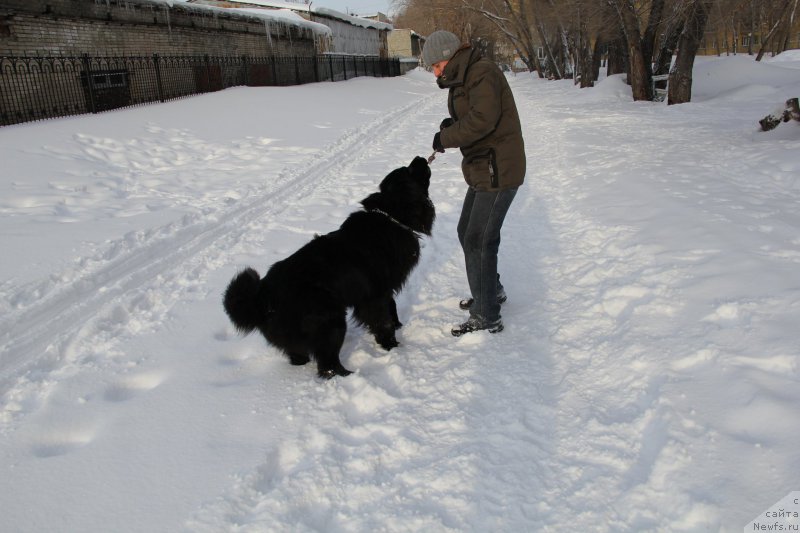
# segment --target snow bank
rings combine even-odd
[[[741,98],[743,102],[751,101],[774,93],[779,102],[798,95],[800,88],[797,84],[797,72],[793,69],[787,68],[782,62],[755,62],[751,56],[733,56],[700,61],[693,75],[692,98],[697,103],[717,97],[732,99]]]

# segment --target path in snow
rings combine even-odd
[[[242,475],[220,500],[206,506],[189,525],[192,530],[217,530],[237,524],[247,525],[292,523],[308,529],[345,530],[497,528],[505,523],[529,523],[536,520],[536,501],[519,495],[542,492],[539,472],[547,456],[549,412],[552,398],[546,359],[537,357],[545,331],[539,323],[531,327],[512,321],[526,339],[478,334],[454,341],[448,329],[465,315],[456,308],[464,289],[463,259],[454,234],[464,188],[457,153],[438,157],[433,165],[432,192],[438,215],[433,238],[425,241],[421,261],[397,301],[404,327],[399,334],[401,347],[382,357],[373,340],[356,327],[350,331],[342,351],[344,365],[359,372],[349,378],[294,390],[274,410],[290,418],[296,429],[271,446],[265,463]],[[307,216],[364,196],[370,191],[369,169],[396,167],[397,149],[438,121],[445,106],[442,93],[433,104],[420,107],[363,155],[343,182],[327,181],[298,205],[296,225],[307,227]],[[529,389],[533,399],[519,399],[514,390]],[[520,286],[518,293],[533,294],[533,288]],[[254,249],[269,249],[266,241]],[[291,228],[291,217],[281,223]]]
[[[768,387],[776,400],[759,399],[754,382],[764,383],[762,372],[790,379],[792,366],[779,337],[786,325],[774,317],[792,315],[800,300],[796,283],[797,249],[795,205],[799,197],[790,187],[800,166],[790,159],[770,161],[762,156],[759,142],[774,142],[740,130],[735,101],[729,114],[703,114],[703,107],[667,109],[650,106],[628,107],[622,115],[573,94],[557,95],[558,87],[535,85],[518,88],[518,98],[527,99],[526,120],[541,126],[540,143],[529,142],[529,154],[537,166],[532,176],[532,205],[546,213],[547,223],[529,232],[544,254],[539,269],[547,289],[543,310],[551,323],[548,350],[554,355],[552,380],[557,384],[553,454],[546,460],[559,466],[549,502],[553,507],[539,522],[591,529],[602,523],[611,530],[666,528],[670,531],[730,527],[748,522],[752,510],[730,508],[741,493],[770,494],[783,483],[776,467],[767,476],[732,468],[720,457],[739,457],[750,453],[754,444],[748,433],[773,434],[776,442],[786,442],[793,426],[755,420],[756,413],[788,413],[779,398],[787,392],[782,380]],[[792,471],[790,447],[779,453],[763,453],[765,463],[783,457],[785,471]],[[757,352],[748,352],[754,336],[760,339]],[[759,169],[758,176],[742,171],[742,167]],[[776,250],[764,241],[786,243]],[[698,381],[705,396],[698,396]],[[742,286],[741,277],[753,281]]]

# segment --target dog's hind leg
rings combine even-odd
[[[355,306],[353,313],[354,318],[366,326],[374,336],[379,345],[388,351],[399,345],[395,335],[395,330],[401,326],[397,317],[396,304],[390,292],[389,294],[382,297],[373,299]]]
[[[393,297],[390,297],[390,303],[391,307],[390,308],[393,322],[393,326],[395,330],[402,328],[403,324],[399,320],[397,312],[396,303]]]
[[[343,367],[340,361],[340,351],[344,341],[347,326],[345,317],[333,319],[326,324],[320,326],[316,333],[314,341],[314,357],[317,363],[318,375],[323,378],[329,379],[337,375],[346,376],[352,373],[352,372]]]
[[[290,360],[290,364],[297,366],[301,366],[309,363],[310,359],[309,354],[299,353],[287,353]]]

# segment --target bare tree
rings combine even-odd
[[[755,61],[760,61],[763,57],[768,46],[781,27],[788,24],[788,28],[791,29],[791,23],[797,10],[798,0],[785,0],[784,4],[779,15],[775,21],[771,29],[761,42],[761,47]],[[783,50],[782,49],[777,51],[779,52]]]
[[[652,100],[653,96],[651,84],[652,77],[650,64],[651,58],[645,58],[642,44],[639,17],[633,0],[608,0],[618,15],[623,30],[628,56],[628,70],[634,101]]]
[[[509,43],[524,62],[541,76],[558,79],[573,74],[582,87],[591,86],[597,78],[601,59],[605,53],[608,74],[627,72],[634,100],[649,100],[653,98],[653,74],[669,74],[668,103],[673,104],[691,101],[692,71],[696,55],[705,37],[705,30],[711,23],[707,47],[715,47],[718,54],[724,50],[736,52],[750,29],[749,47],[753,45],[758,28],[768,28],[769,32],[761,43],[760,54],[783,49],[800,5],[800,0],[601,0],[433,0],[395,0],[407,3],[402,20],[415,21],[408,26],[426,35],[436,29],[447,29],[472,40],[503,39]]]
[[[617,38],[607,41],[608,54],[607,63],[607,76],[626,73],[627,71],[627,56],[624,36],[618,34]]]
[[[662,21],[659,28],[660,37],[657,48],[654,53],[653,62],[653,75],[666,75],[670,73],[673,57],[678,47],[678,42],[685,24],[686,18],[690,5],[686,0],[672,0],[671,4],[664,14]],[[666,88],[666,82],[660,82],[655,85],[662,89]]]
[[[533,15],[530,4],[524,0],[518,0],[514,2],[507,0],[489,0],[479,5],[472,4],[464,0],[465,7],[479,14],[496,26],[499,31],[512,45],[521,59],[526,65],[530,71],[536,71],[540,78],[544,76],[542,66],[539,59],[536,45],[529,20]]]
[[[558,51],[560,48],[560,38],[563,31],[557,18],[550,15],[544,15],[540,13],[535,22],[537,32],[545,54],[546,62],[546,70],[549,78],[556,79],[561,79],[565,76],[563,67],[558,59],[561,55]],[[543,6],[541,11],[545,11],[545,6]],[[547,5],[551,4],[548,0]]]
[[[675,64],[669,77],[668,100],[669,105],[684,103],[691,101],[692,79],[692,72],[695,58],[704,33],[709,14],[713,6],[714,0],[692,0],[691,8],[687,16],[679,41]]]
[[[654,56],[657,34],[659,28],[664,18],[665,4],[665,0],[652,0],[647,27],[642,38],[642,50],[645,60],[651,62]],[[652,75],[652,67],[651,72]]]
[[[394,4],[399,13],[395,18],[395,27],[410,28],[422,35],[428,35],[437,30],[448,30],[465,40],[472,38],[475,33],[475,28],[481,25],[483,21],[473,13],[463,7],[460,0],[401,0]]]
[[[603,52],[608,46],[608,42],[619,37],[620,33],[614,14],[606,3],[593,0],[574,0],[571,16],[564,29],[572,44],[576,75],[576,83],[578,79],[582,88],[593,86],[598,78],[601,59]]]

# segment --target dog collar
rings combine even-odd
[[[394,223],[403,228],[410,231],[415,234],[420,233],[408,226],[399,221],[387,213],[377,208],[373,208],[367,211],[370,212],[378,213],[384,216]]]

